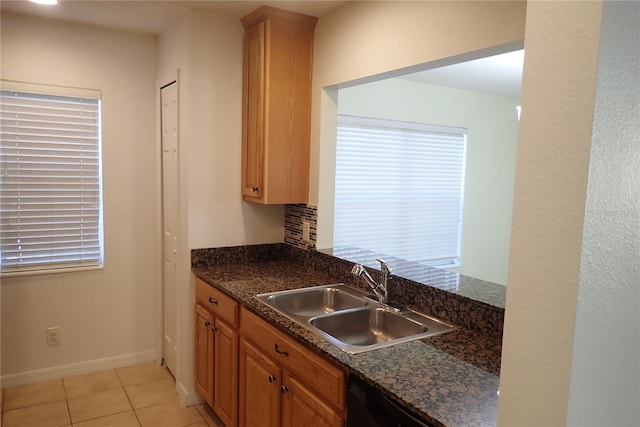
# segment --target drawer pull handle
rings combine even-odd
[[[210,303],[215,304],[217,305],[218,303],[219,302],[211,297],[210,296],[208,300],[209,302]]]
[[[205,327],[208,327],[212,324],[208,321],[207,321],[204,323]]]
[[[269,375],[268,379],[269,383],[271,383],[275,381],[276,379],[276,377],[272,375]]]
[[[286,385],[282,385],[284,386],[281,386],[282,393],[285,393],[289,391],[289,389]]]
[[[287,356],[289,355],[288,351],[279,349],[277,342],[275,345],[275,349],[276,353],[278,353]]]

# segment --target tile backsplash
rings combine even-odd
[[[307,250],[316,250],[317,214],[317,207],[304,204],[287,204],[285,207],[285,214],[284,223],[285,235],[284,242],[299,248]],[[308,222],[310,227],[309,242],[303,241],[303,221]]]

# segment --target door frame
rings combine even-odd
[[[182,236],[180,224],[181,217],[179,209],[180,205],[178,202],[180,197],[179,184],[179,163],[180,159],[179,142],[179,103],[178,82],[175,80],[160,87],[161,125],[160,134],[161,144],[160,160],[161,166],[161,197],[162,211],[161,220],[162,230],[161,234],[162,246],[162,277],[161,281],[162,297],[162,343],[161,348],[162,356],[161,360],[173,375],[177,376],[178,356],[178,285],[179,281],[178,268],[180,261],[180,256],[183,252],[179,246],[175,248],[175,257],[171,259],[176,263],[171,286],[167,286],[166,266],[167,258],[167,240],[166,231],[167,225],[172,229],[172,236],[176,236],[178,245],[182,240]],[[166,156],[166,150],[164,132],[166,125],[162,123],[164,103],[163,96],[165,89],[170,88],[175,91],[176,110],[175,115],[176,128],[175,141],[175,164],[169,168],[175,168],[172,181],[167,181]],[[167,209],[173,202],[178,204],[175,208],[175,216],[172,224],[167,224]],[[167,354],[172,352],[167,347],[167,331],[170,327],[174,332],[170,336],[171,344],[176,350],[169,358]],[[167,204],[167,195],[175,189],[174,199]],[[173,323],[167,328],[167,320],[171,320],[168,315],[173,310]],[[171,305],[167,302],[172,298],[167,299],[167,291],[174,293]],[[173,358],[173,364],[166,363]],[[172,189],[167,191],[168,187]]]
[[[165,314],[164,287],[164,218],[163,195],[162,139],[162,101],[161,92],[162,88],[173,83],[178,84],[178,100],[179,98],[179,71],[177,69],[156,81],[156,98],[155,102],[156,118],[156,147],[154,155],[156,166],[156,213],[156,240],[157,244],[156,263],[156,270],[157,280],[155,308],[156,306],[156,318],[155,322],[156,328],[156,363],[162,364],[164,355],[164,318]],[[178,130],[178,147],[180,147],[180,136]],[[180,186],[177,193],[180,194]]]
[[[177,338],[176,371],[175,376],[177,393],[182,403],[187,406],[193,405],[203,402],[194,389],[194,320],[195,280],[191,270],[191,253],[188,238],[188,161],[182,125],[188,120],[180,114],[184,109],[182,92],[185,88],[181,79],[181,69],[175,69],[165,73],[156,81],[156,166],[157,215],[156,220],[157,257],[156,270],[158,279],[156,290],[156,329],[157,363],[161,363],[163,352],[164,328],[163,279],[164,271],[162,238],[163,234],[162,205],[162,167],[161,120],[161,88],[174,81],[178,84],[178,198],[179,202],[178,215],[179,228],[177,277],[178,285],[176,302]]]

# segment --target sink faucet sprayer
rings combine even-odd
[[[391,271],[386,262],[382,259],[378,258],[377,261],[380,262],[381,268],[381,283],[379,284],[375,282],[375,281],[361,264],[355,264],[351,270],[351,274],[362,277],[370,286],[380,302],[387,304],[388,300],[388,283],[391,278]]]

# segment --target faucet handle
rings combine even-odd
[[[384,259],[380,258],[375,259],[380,263],[381,268],[381,272],[389,274],[391,274],[391,270],[390,268]]]
[[[358,276],[363,275],[361,274],[365,271],[364,267],[360,264],[354,264],[353,268],[352,266],[351,274]]]

